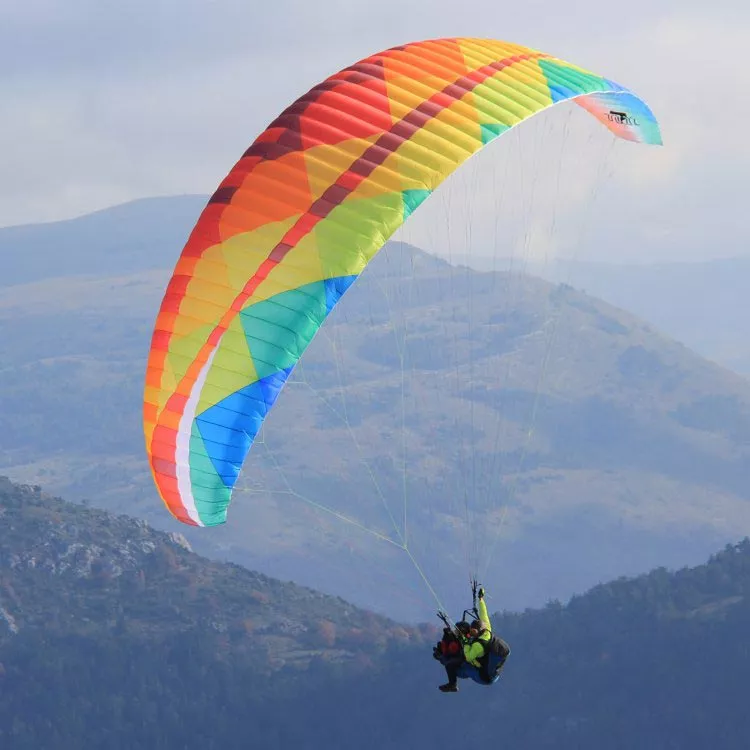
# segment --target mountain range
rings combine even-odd
[[[462,602],[467,578],[476,565],[505,607],[515,609],[569,596],[600,581],[657,567],[695,563],[749,527],[750,383],[665,336],[655,325],[565,284],[511,272],[483,272],[449,264],[415,248],[394,242],[381,252],[335,310],[297,368],[248,459],[224,528],[196,531],[173,522],[156,496],[145,460],[141,427],[142,378],[155,314],[173,263],[203,199],[185,197],[138,202],[59,224],[0,230],[0,331],[4,344],[0,357],[0,469],[11,477],[184,534],[196,550],[345,597],[382,613],[417,621],[440,605]]]

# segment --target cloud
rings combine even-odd
[[[739,1],[710,6],[691,0],[663,0],[656,12],[651,0],[634,0],[627,9],[581,0],[572,14],[568,5],[533,0],[513,6],[513,13],[499,12],[497,2],[477,0],[456,18],[455,3],[442,0],[382,1],[367,6],[333,0],[317,2],[282,0],[259,8],[242,0],[138,0],[117,4],[88,0],[32,0],[0,7],[0,124],[4,143],[13,144],[0,155],[0,225],[65,218],[139,196],[210,192],[251,141],[283,106],[333,71],[373,51],[414,39],[454,35],[481,35],[510,39],[554,53],[627,84],[650,102],[664,126],[665,148],[656,150],[617,145],[607,163],[613,172],[593,235],[601,239],[615,220],[631,222],[623,231],[643,257],[683,252],[687,239],[695,254],[717,251],[695,245],[723,231],[727,246],[739,247],[749,228],[738,192],[750,158],[744,127],[750,114],[746,91],[750,77],[744,64],[744,44],[750,29],[750,8]],[[586,208],[582,198],[594,185],[595,172],[579,169],[554,207],[572,223],[581,219]],[[515,141],[527,152],[533,149],[531,122]],[[547,219],[540,213],[535,234]],[[539,180],[553,179],[541,169]]]

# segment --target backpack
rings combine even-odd
[[[507,658],[510,653],[510,649],[508,645],[502,638],[492,635],[489,641],[485,642],[485,652],[483,656],[478,659],[480,665],[480,673],[483,679],[487,683],[494,683],[499,677],[502,669]]]

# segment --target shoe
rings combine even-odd
[[[439,686],[439,690],[443,692],[458,692],[458,688],[456,684],[447,683]]]

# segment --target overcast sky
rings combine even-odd
[[[749,254],[750,212],[747,207],[750,142],[744,134],[750,119],[750,75],[746,61],[750,26],[750,4],[743,0],[632,0],[628,3],[471,0],[375,0],[366,3],[353,0],[277,0],[271,3],[234,0],[6,0],[0,4],[0,226],[68,218],[135,198],[188,193],[210,194],[238,157],[279,110],[325,76],[368,54],[403,42],[442,36],[482,36],[505,39],[544,50],[621,82],[648,101],[662,124],[665,147],[654,148],[618,142],[574,111],[558,107],[494,144],[448,186],[444,200],[430,199],[403,234],[420,245],[445,240],[439,225],[452,205],[451,230],[471,205],[472,237],[488,241],[498,234],[496,205],[518,215],[518,191],[502,192],[524,176],[539,192],[522,191],[521,210],[540,253],[550,249],[566,254],[585,223],[584,255],[610,260],[693,259]]]

